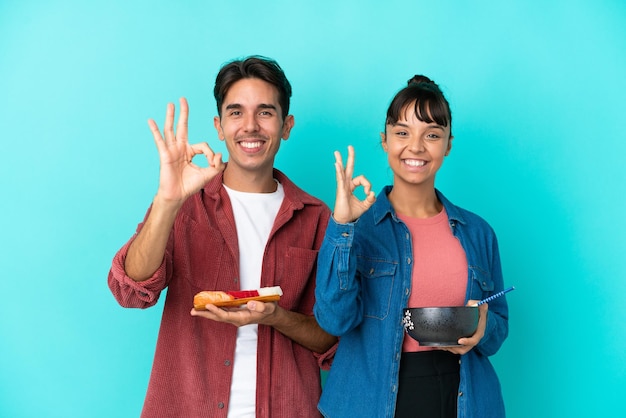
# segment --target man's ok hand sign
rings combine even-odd
[[[162,200],[181,205],[190,196],[202,188],[208,181],[225,168],[221,153],[214,153],[207,143],[188,144],[188,123],[189,107],[185,98],[180,98],[180,113],[175,133],[174,129],[174,122],[175,106],[171,102],[167,106],[166,116],[163,135],[162,136],[155,121],[151,119],[147,122],[151,130],[158,150],[160,161],[160,175],[159,188],[157,194]],[[199,154],[204,154],[208,163],[208,167],[201,167],[193,163],[192,159]]]

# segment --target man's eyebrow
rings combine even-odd
[[[262,103],[263,104],[259,104],[257,108],[260,109],[270,109],[277,110],[276,106],[272,104],[268,104]],[[228,104],[225,108],[226,110],[237,109],[241,109],[243,105],[236,103],[231,103],[233,104]]]

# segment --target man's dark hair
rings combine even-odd
[[[222,66],[216,78],[214,90],[214,95],[217,105],[218,114],[221,118],[221,109],[223,101],[228,91],[233,84],[241,79],[250,78],[257,78],[271,84],[277,88],[279,103],[281,109],[283,121],[289,112],[290,100],[292,92],[291,86],[282,69],[275,60],[261,56],[257,55],[231,61]]]

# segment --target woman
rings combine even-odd
[[[393,99],[387,113],[385,132],[381,133],[382,145],[393,173],[393,186],[386,186],[376,199],[367,178],[360,176],[353,178],[354,150],[349,146],[345,168],[341,155],[335,151],[337,186],[336,204],[318,259],[315,315],[320,325],[329,333],[340,337],[338,348],[318,407],[326,417],[504,417],[504,406],[498,379],[488,357],[496,353],[508,334],[508,309],[504,296],[479,307],[479,324],[474,336],[459,339],[457,347],[423,347],[406,335],[402,324],[403,308],[425,306],[455,306],[473,303],[504,289],[496,235],[482,218],[451,203],[435,187],[435,177],[452,146],[451,115],[449,105],[439,87],[427,77],[415,76]],[[354,189],[363,186],[366,198],[360,201],[354,194]]]

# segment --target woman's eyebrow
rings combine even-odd
[[[428,125],[427,128],[434,128],[442,130],[446,129],[444,127],[440,125],[435,123],[432,123]],[[401,122],[397,122],[391,126],[397,127],[396,126],[407,128],[409,128],[409,125],[405,123]]]

